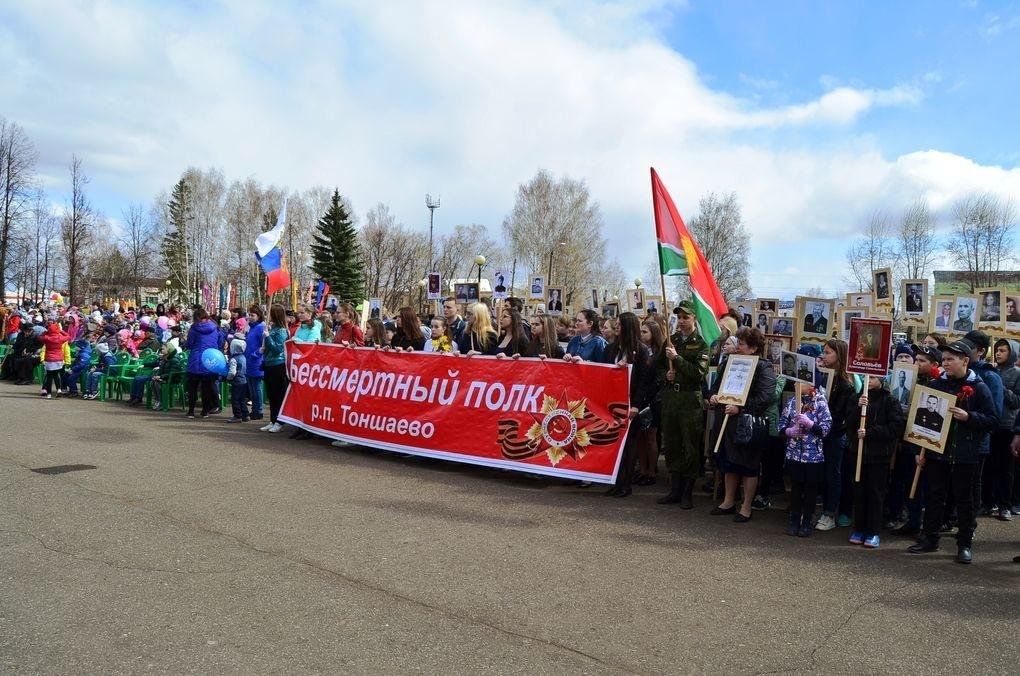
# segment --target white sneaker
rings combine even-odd
[[[824,531],[832,530],[836,527],[836,523],[832,516],[823,514],[818,520],[815,526],[817,530]]]
[[[258,429],[260,431],[268,432],[273,427],[274,423],[271,422],[267,424]]]
[[[283,430],[283,425],[279,423],[273,423],[267,431],[271,433],[277,433]]]

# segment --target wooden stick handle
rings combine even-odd
[[[863,459],[863,453],[864,439],[859,437],[858,443],[855,478],[855,483],[859,483],[861,478],[862,465]],[[867,406],[863,406],[861,409],[861,416],[859,426],[859,430],[865,428],[866,424]]]
[[[915,469],[913,480],[909,494],[909,499],[915,499],[916,490],[918,485],[922,467],[919,463]],[[925,449],[922,449],[920,453],[920,457],[923,458],[925,457]]]
[[[723,419],[720,429],[719,435],[716,442],[714,447],[713,454],[717,454],[719,450],[724,434],[725,429],[730,416],[729,414],[726,414]]]
[[[802,398],[802,393],[803,383],[798,380],[795,384],[795,410],[797,414],[801,414],[803,409]]]

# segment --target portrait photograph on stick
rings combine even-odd
[[[891,312],[894,306],[892,283],[892,272],[890,268],[881,268],[873,271],[873,284],[874,302],[873,309],[879,310],[884,309]]]
[[[719,402],[723,404],[731,404],[735,406],[745,406],[759,357],[755,355],[746,355],[730,354],[727,358],[726,364],[723,374],[723,379],[717,394]]]
[[[950,333],[955,334],[965,334],[975,329],[976,314],[979,300],[977,296],[963,295],[958,295],[955,299],[952,328]]]
[[[794,318],[790,317],[783,317],[779,316],[770,318],[770,329],[769,333],[777,335],[792,337],[793,335],[793,324]]]
[[[904,412],[908,411],[911,403],[914,386],[917,382],[918,369],[917,365],[903,362],[894,362],[893,365],[890,387],[892,398],[900,404]]]
[[[822,344],[831,337],[832,323],[834,315],[835,303],[833,299],[816,298],[799,296],[795,300],[795,313],[798,319],[797,328],[798,343],[811,343]]]
[[[562,314],[564,309],[563,300],[563,289],[559,287],[548,287],[547,292],[546,306],[548,314],[554,316],[558,316]]]
[[[867,308],[852,307],[848,307],[840,310],[838,314],[838,319],[840,330],[840,336],[842,340],[847,341],[849,340],[850,323],[853,318],[865,318],[868,314]]]
[[[930,326],[932,331],[944,334],[947,334],[952,331],[953,317],[953,309],[955,302],[955,296],[935,296],[932,300],[932,310],[930,318]]]
[[[509,293],[508,291],[510,276],[507,270],[497,270],[493,273],[492,280],[492,288],[493,292],[492,296],[494,300],[502,300],[508,297]]]
[[[608,319],[612,319],[619,316],[619,303],[615,301],[603,303],[601,310],[602,310],[602,316]]]
[[[846,307],[851,308],[871,308],[873,304],[873,297],[871,293],[855,292],[850,292],[846,294]]]
[[[780,360],[780,374],[789,379],[813,385],[815,384],[816,359],[811,356],[789,351],[783,351]]]
[[[771,334],[765,334],[766,344],[766,356],[772,364],[778,366],[781,361],[782,352],[791,350],[792,337],[787,336]]]
[[[426,298],[429,300],[439,300],[442,296],[441,276],[439,272],[430,272],[427,276],[427,291]]]
[[[1014,338],[1020,337],[1020,293],[1014,293],[1010,292],[1005,297],[1005,329],[1008,336]]]
[[[904,326],[918,326],[922,327],[927,325],[928,301],[928,279],[903,279],[901,283],[901,295],[903,315],[902,319]]]
[[[644,301],[644,290],[640,288],[634,288],[627,291],[627,297],[629,310],[640,316],[644,314],[645,310]]]
[[[918,384],[914,389],[907,417],[907,425],[903,439],[926,450],[942,454],[945,450],[952,418],[948,410],[956,404],[956,396]]]
[[[663,315],[662,297],[650,295],[645,297],[644,301],[645,307],[645,315],[648,316],[655,314]]]
[[[826,396],[830,396],[835,374],[835,370],[826,367],[816,366],[816,372],[814,384],[816,388],[823,388]]]
[[[545,280],[543,276],[532,276],[530,279],[528,299],[535,300],[545,300]]]
[[[755,311],[760,313],[761,312],[775,314],[778,312],[779,304],[779,298],[758,298],[755,307]]]
[[[868,318],[852,318],[848,343],[848,357],[847,372],[863,375],[874,375],[878,377],[884,377],[889,373],[892,330],[892,320]]]
[[[1004,328],[1004,290],[999,288],[978,288],[976,292],[980,301],[977,319],[977,327],[982,330],[998,332]]]

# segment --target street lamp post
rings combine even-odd
[[[548,277],[546,281],[546,286],[552,285],[552,281],[553,259],[554,253],[557,246],[562,247],[566,246],[566,242],[559,242],[558,245],[554,245],[550,251],[549,258],[548,273]]]
[[[480,254],[475,257],[474,261],[478,268],[478,270],[479,300],[481,295],[481,280],[482,268],[486,261],[486,257]]]

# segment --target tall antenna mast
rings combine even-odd
[[[433,248],[433,237],[434,215],[435,210],[440,207],[440,197],[433,198],[430,194],[426,194],[425,199],[425,203],[430,212],[429,245],[429,271],[435,271],[435,266]]]

